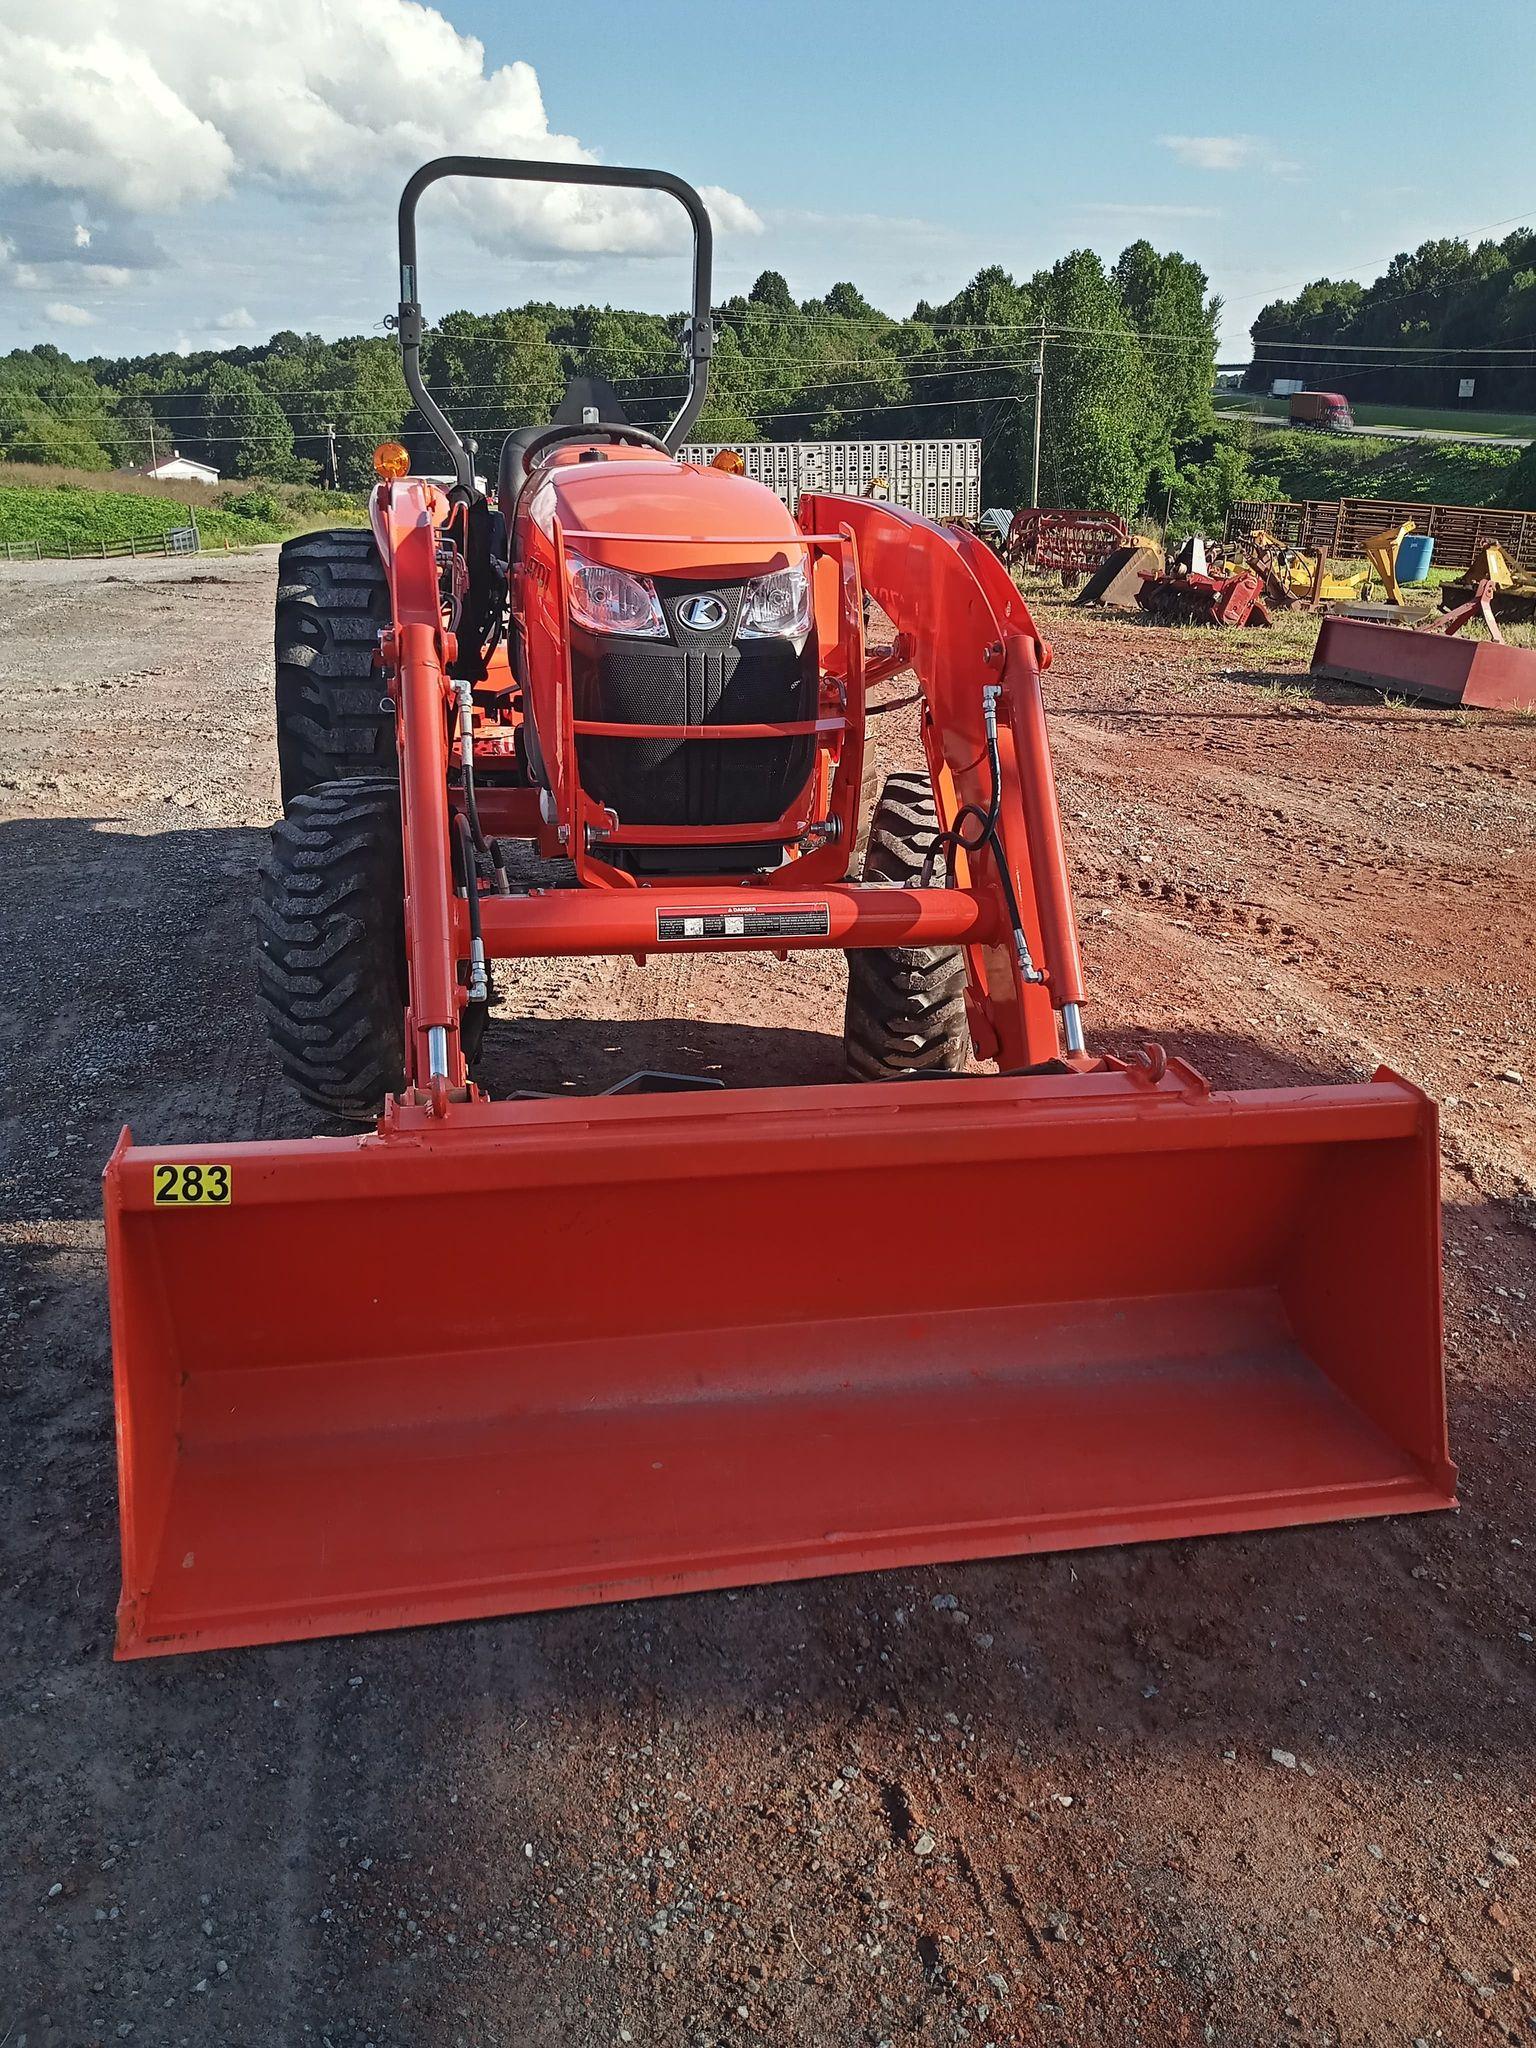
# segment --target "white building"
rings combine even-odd
[[[174,450],[171,455],[140,472],[151,479],[170,481],[195,481],[206,484],[217,484],[221,474],[216,468],[191,458],[184,457]]]

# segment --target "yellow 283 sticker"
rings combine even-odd
[[[226,1164],[181,1165],[160,1162],[153,1167],[153,1201],[155,1206],[229,1205],[232,1198],[232,1168]]]

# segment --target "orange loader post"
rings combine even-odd
[[[879,1567],[1263,1528],[1454,1505],[1441,1372],[1436,1110],[1406,1079],[1225,1094],[1157,1046],[1126,1062],[1093,1052],[1041,686],[1051,656],[1009,574],[979,542],[882,501],[807,496],[796,518],[749,479],[673,459],[703,400],[710,352],[708,216],[693,190],[665,173],[452,158],[418,172],[402,200],[400,331],[408,386],[455,468],[447,489],[382,464],[371,530],[290,541],[278,575],[277,726],[284,801],[257,900],[259,992],[280,1064],[318,1117],[356,1130],[291,1142],[117,1147],[104,1176],[123,1559],[117,1654],[142,1657]],[[696,234],[687,400],[663,435],[631,425],[588,379],[555,422],[508,436],[493,507],[420,375],[415,200],[444,175],[649,187],[683,203]],[[475,1075],[504,960],[811,948],[848,955],[848,1084],[731,1092],[674,1074],[587,1099],[489,1101]],[[865,690],[905,665],[918,676],[921,772],[895,775],[865,816]],[[865,647],[866,592],[896,625],[894,649]]]

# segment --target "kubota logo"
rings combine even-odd
[[[692,630],[702,632],[714,630],[723,625],[728,615],[726,604],[718,597],[710,593],[686,598],[677,608],[677,615],[680,622]]]

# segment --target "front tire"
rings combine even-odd
[[[270,850],[259,871],[255,918],[259,999],[282,1071],[307,1103],[327,1116],[371,1121],[404,1086],[404,1015],[407,998],[400,798],[396,783],[377,777],[333,781],[297,795],[271,834]]]
[[[285,543],[280,551],[274,641],[276,672],[276,725],[282,800],[285,810],[300,796],[333,781],[359,777],[398,777],[394,717],[385,707],[383,681],[376,665],[379,633],[392,624],[388,579],[369,529],[340,529],[300,535]]]
[[[956,946],[859,950],[848,955],[849,984],[845,1020],[846,1059],[853,1077],[875,1080],[963,1072],[971,1048],[965,1006],[966,973],[963,952]],[[922,773],[904,772],[889,776],[874,811],[862,868],[863,882],[913,888],[920,887],[925,860],[938,835],[938,822],[928,778]]]

